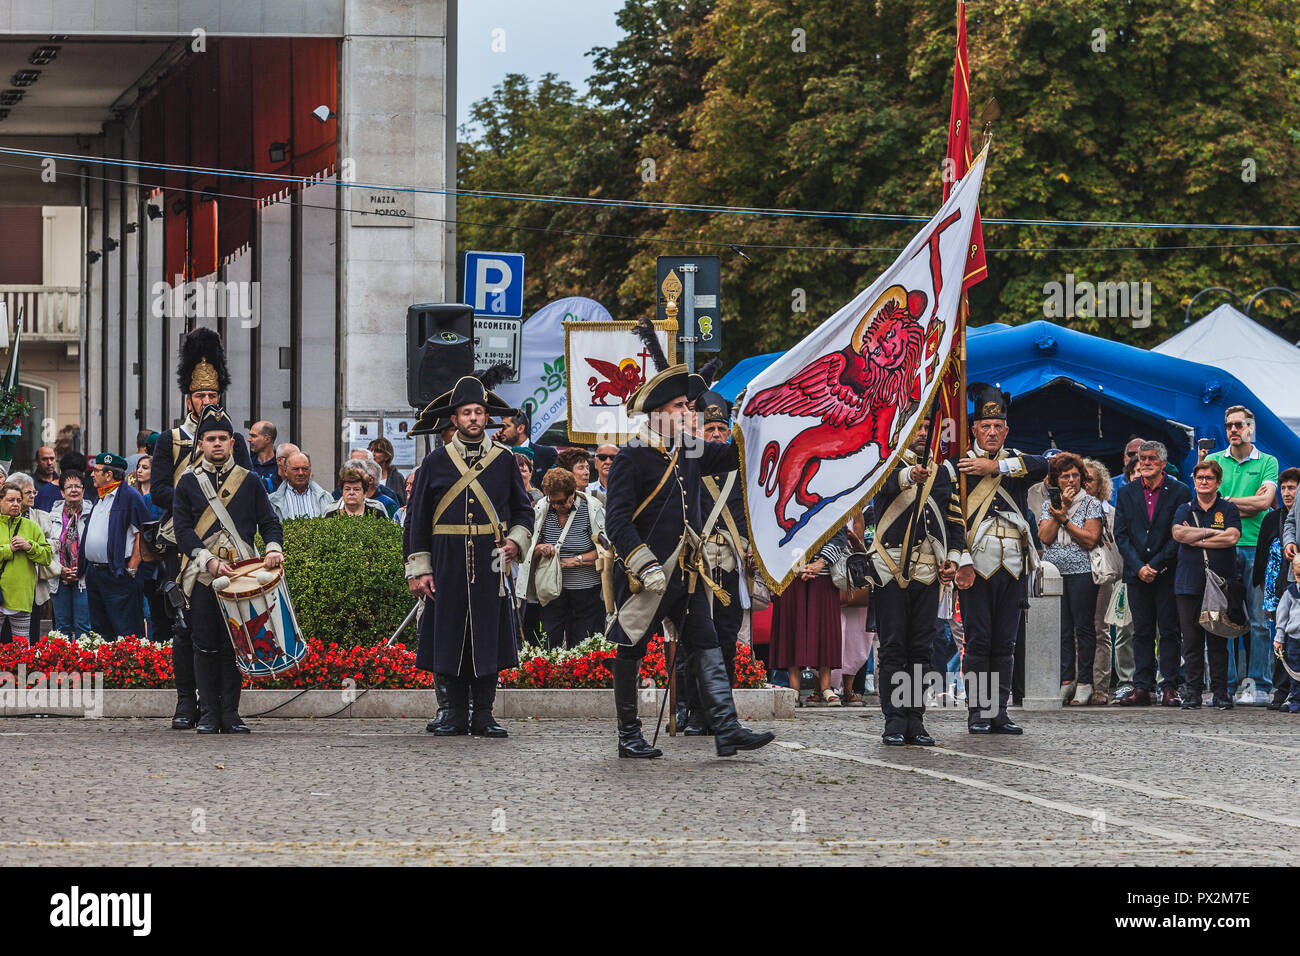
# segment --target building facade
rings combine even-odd
[[[411,416],[405,389],[405,316],[408,305],[455,298],[455,143],[455,0],[149,0],[0,5],[0,193],[7,234],[41,242],[41,255],[9,253],[0,263],[0,297],[25,311],[20,383],[42,402],[15,466],[38,444],[79,426],[81,451],[133,452],[137,430],[170,428],[183,414],[174,371],[180,336],[198,324],[216,328],[227,345],[233,384],[226,401],[237,426],[265,419],[311,454],[315,471],[326,486],[346,452],[349,422]]]

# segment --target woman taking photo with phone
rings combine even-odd
[[[1045,550],[1042,558],[1055,565],[1062,576],[1061,661],[1061,696],[1064,704],[1087,705],[1093,693],[1093,666],[1096,648],[1095,614],[1099,587],[1093,580],[1090,552],[1100,541],[1103,510],[1099,501],[1082,489],[1084,466],[1080,457],[1070,453],[1061,453],[1052,458],[1047,479],[1048,500],[1043,504],[1038,533]]]

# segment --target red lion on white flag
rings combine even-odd
[[[938,212],[883,275],[749,384],[738,403],[743,475],[754,554],[770,585],[780,592],[850,515],[876,492],[934,395],[953,349],[964,264],[987,152],[978,158]]]

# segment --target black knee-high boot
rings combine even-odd
[[[730,685],[720,647],[694,649],[691,653],[691,663],[695,674],[697,691],[715,737],[715,748],[718,756],[732,756],[739,750],[753,750],[770,743],[776,736],[770,732],[754,733],[741,726],[738,720]]]
[[[470,733],[475,736],[481,736],[493,738],[504,738],[508,736],[508,732],[495,721],[492,712],[496,695],[498,675],[494,673],[474,678],[470,683],[472,698],[472,715],[470,725]]]
[[[220,652],[204,650],[195,646],[193,658],[193,666],[198,696],[199,714],[196,729],[199,734],[219,734],[221,730],[221,693]]]
[[[676,651],[677,669],[678,727],[685,736],[708,736],[712,734],[702,705],[691,662],[691,650],[688,645],[678,642]]]
[[[448,691],[446,682],[441,675],[436,675],[434,684],[438,705],[437,715],[426,726],[426,732],[436,733],[438,728],[445,722],[448,709]]]
[[[442,687],[447,701],[446,713],[441,723],[432,732],[437,736],[451,736],[464,735],[469,732],[470,716],[470,692],[469,679],[450,674],[435,674],[435,682]]]
[[[220,656],[221,732],[227,734],[246,734],[252,731],[244,722],[238,712],[241,695],[243,678],[235,663],[233,647],[226,647]]]
[[[615,658],[612,663],[613,685],[618,726],[618,754],[620,758],[653,758],[662,756],[662,751],[650,745],[644,738],[641,732],[642,725],[638,715],[638,689],[637,684],[641,660]]]
[[[177,693],[177,702],[171,725],[171,729],[194,729],[199,711],[196,679],[194,663],[194,650],[188,628],[178,627],[173,622],[172,631],[172,654],[175,686]]]

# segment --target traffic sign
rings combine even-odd
[[[720,276],[720,258],[716,256],[662,256],[657,258],[656,283],[657,321],[665,321],[672,316],[678,324],[679,353],[684,352],[686,304],[684,300],[686,281],[680,266],[693,264],[697,267],[694,275],[695,352],[719,352],[721,347]],[[674,309],[668,308],[671,301]]]
[[[507,317],[522,318],[524,294],[524,254],[512,253],[470,251],[465,253],[464,268],[464,301],[472,305],[475,316]]]
[[[475,317],[474,322],[475,368],[487,368],[499,363],[506,363],[512,368],[512,375],[504,380],[509,383],[519,382],[521,332],[523,324],[522,319]]]

